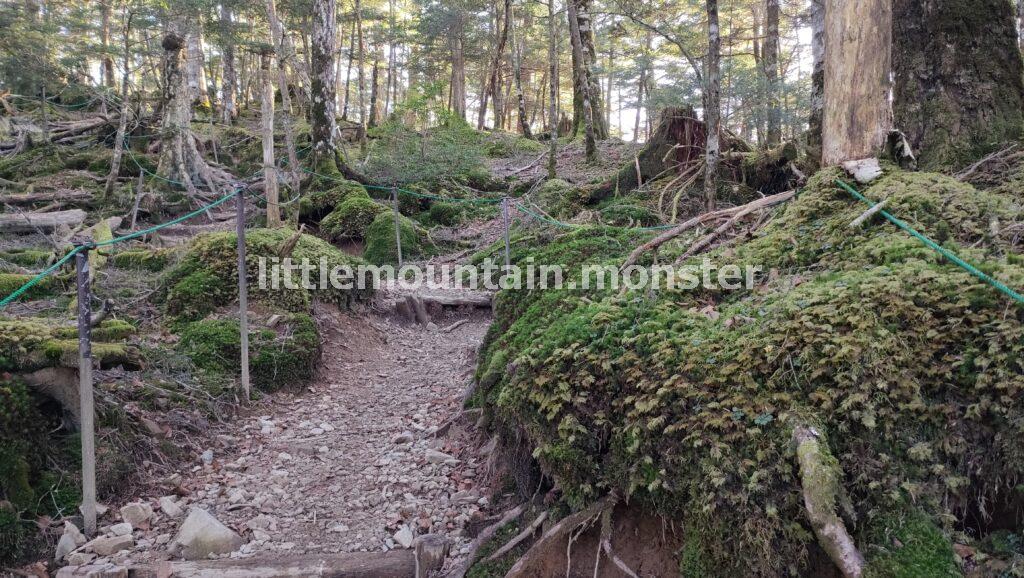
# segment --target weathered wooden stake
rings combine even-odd
[[[398,195],[397,188],[392,186],[392,199],[394,220],[398,266],[400,270],[403,265],[403,259],[401,243],[400,218]]]
[[[88,245],[79,244],[81,248],[75,257],[76,263],[77,281],[79,351],[78,364],[80,395],[80,419],[82,462],[82,509],[85,533],[89,536],[95,535],[97,528],[96,495],[96,468],[94,426],[94,405],[92,375],[90,284],[90,269],[88,255]]]
[[[507,196],[502,199],[502,206],[503,230],[505,250],[505,267],[507,272],[510,267],[510,248],[509,229],[510,225],[509,220],[509,200]]]
[[[247,313],[247,290],[246,259],[244,189],[239,189],[236,194],[237,209],[236,216],[238,267],[238,280],[240,335],[241,365],[241,385],[246,403],[250,400],[249,346],[248,320]]]

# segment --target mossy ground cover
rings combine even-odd
[[[813,178],[804,191],[749,241],[706,254],[713,263],[758,265],[764,270],[755,289],[638,292],[547,290],[501,292],[495,303],[496,320],[487,336],[477,375],[480,385],[475,403],[487,406],[501,427],[525,431],[536,447],[535,456],[575,504],[585,503],[614,488],[647,503],[699,535],[723,537],[701,542],[702,564],[716,575],[799,575],[814,537],[807,523],[790,438],[794,423],[811,423],[822,430],[842,472],[842,485],[854,505],[852,530],[858,534],[893,512],[908,512],[948,530],[981,500],[995,500],[1002,486],[1018,483],[1024,473],[1024,455],[1019,444],[1024,414],[1024,312],[992,288],[954,266],[880,218],[855,231],[848,225],[867,208],[832,184],[839,172],[826,170]],[[991,222],[1019,219],[1019,200],[974,188],[941,175],[891,172],[864,192],[869,199],[889,198],[888,210],[1013,287],[1024,287],[1024,264],[1005,238],[992,234]],[[643,238],[621,230],[591,227],[561,235],[546,245],[524,244],[512,251],[517,263],[532,255],[538,263],[619,263]],[[931,575],[896,556],[883,564],[905,568],[905,576]],[[660,262],[669,262],[685,248],[682,244],[663,247]]]
[[[366,248],[363,256],[370,263],[376,265],[383,265],[387,264],[398,265],[398,254],[393,213],[385,212],[377,215],[367,229],[366,236]],[[403,259],[413,258],[422,255],[424,251],[423,237],[413,221],[404,216],[400,216],[399,225],[401,244]]]
[[[181,259],[162,279],[162,288],[157,299],[164,303],[167,312],[180,321],[192,321],[201,319],[218,308],[237,301],[237,236],[233,233],[216,233],[197,238],[184,253]],[[332,287],[308,289],[301,286],[301,278],[295,278],[295,284],[289,289],[283,282],[276,288],[268,281],[260,288],[260,259],[279,258],[281,249],[295,232],[284,228],[274,229],[251,229],[246,232],[247,264],[250,298],[287,311],[296,312],[308,312],[313,296],[322,301],[347,306],[370,297],[368,290],[345,290]],[[297,264],[306,260],[314,266],[310,278],[315,281],[320,279],[320,267],[334,268],[344,266],[354,267],[361,261],[357,258],[346,255],[325,241],[310,235],[302,234],[289,257]],[[272,278],[269,267],[272,263],[265,261],[265,273]]]
[[[320,230],[323,236],[329,240],[336,241],[351,239],[362,239],[366,237],[367,230],[377,216],[383,213],[391,213],[389,208],[376,202],[368,197],[354,196],[346,199],[321,221]]]

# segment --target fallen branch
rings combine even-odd
[[[709,234],[697,241],[682,255],[676,260],[676,264],[680,263],[693,255],[698,253],[706,248],[723,233],[732,228],[735,224],[754,211],[761,210],[770,205],[760,204],[756,201],[741,207],[741,210],[734,215],[725,223],[721,225]],[[783,202],[791,198],[796,194],[794,190],[774,196],[776,198],[782,197],[778,202]],[[770,197],[765,197],[762,202]]]
[[[452,324],[440,330],[444,333],[449,333],[462,326],[470,321],[469,319],[463,319]]]
[[[24,205],[28,205],[45,202],[50,203],[56,201],[66,202],[71,201],[87,201],[92,199],[93,193],[83,190],[62,189],[50,192],[30,193],[19,193],[0,195],[0,203],[19,206]],[[0,185],[13,187],[20,184],[0,179]]]
[[[521,532],[514,537],[503,546],[488,556],[483,562],[488,563],[498,560],[512,550],[521,543],[528,538],[541,526],[548,516],[548,512],[544,511],[539,515]]]
[[[805,509],[819,543],[845,578],[861,578],[866,561],[834,508],[841,490],[838,467],[828,449],[820,443],[818,432],[811,427],[801,425],[793,429],[792,437],[799,466]]]
[[[795,196],[794,190],[762,198],[742,206],[719,210],[703,214],[684,222],[636,248],[619,269],[623,269],[635,264],[644,253],[656,249],[669,241],[698,226],[710,221],[721,218],[731,217],[750,208],[754,210],[770,207],[788,201]]]
[[[889,199],[884,199],[871,207],[865,211],[853,221],[849,225],[850,228],[857,228],[862,227],[863,223],[882,210],[886,205]]]
[[[955,177],[959,180],[964,181],[972,176],[984,165],[993,160],[998,159],[1016,150],[1019,144],[1015,143],[1003,149],[992,153],[983,158],[956,174]]]

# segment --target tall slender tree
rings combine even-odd
[[[585,57],[582,52],[583,48],[581,33],[575,0],[567,0],[567,10],[571,37],[573,41],[573,50],[575,66],[575,73],[579,79],[581,89],[585,149],[586,159],[590,162],[595,162],[597,158],[597,152],[594,109],[591,102],[590,77]]]
[[[262,153],[264,184],[264,193],[267,200],[267,226],[273,228],[281,225],[278,178],[274,150],[274,84],[272,66],[273,48],[267,47],[260,52],[260,86]]]
[[[556,177],[558,131],[558,64],[557,45],[555,0],[548,0],[548,53],[549,75],[549,116],[548,120],[549,140],[549,152],[547,168],[547,175],[550,180]]]
[[[335,47],[336,0],[313,0],[311,56],[311,107],[310,114],[312,157],[317,171],[323,172],[325,166],[335,165],[335,173],[341,165],[335,139],[337,128],[336,120]]]
[[[706,208],[709,212],[715,209],[718,183],[718,170],[720,159],[720,68],[721,40],[719,23],[718,0],[706,0],[708,44],[706,80],[704,91],[704,118],[707,131],[704,176],[704,191]]]
[[[765,38],[762,58],[767,96],[767,127],[765,143],[769,146],[778,145],[781,141],[781,93],[779,68],[780,64],[780,41],[779,36],[780,4],[779,0],[766,0],[765,11]]]

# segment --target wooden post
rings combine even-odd
[[[249,341],[247,311],[247,292],[246,259],[244,189],[240,188],[236,194],[237,207],[236,218],[238,270],[239,313],[240,329],[241,371],[241,384],[246,403],[250,400],[249,347]]]
[[[506,274],[510,266],[510,246],[509,229],[510,225],[509,220],[509,208],[508,197],[504,197],[502,200],[502,206],[503,232],[505,249],[504,251]]]
[[[81,250],[75,255],[76,271],[79,348],[78,367],[79,376],[81,443],[82,455],[82,509],[85,533],[89,536],[95,535],[97,529],[95,456],[94,407],[92,376],[90,285],[90,269],[88,256],[89,246],[85,244],[78,244]]]
[[[403,259],[401,243],[400,218],[398,195],[396,187],[392,187],[392,200],[394,220],[398,265],[400,270],[403,265]]]

